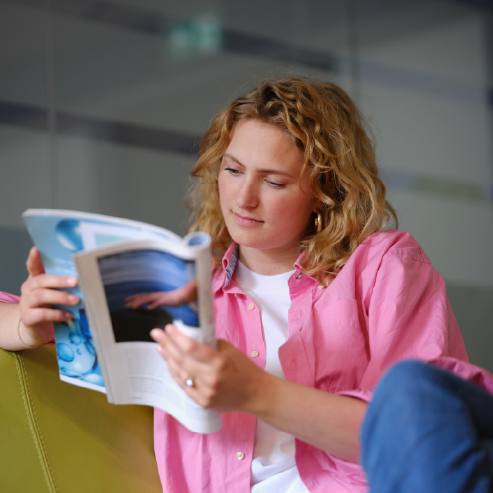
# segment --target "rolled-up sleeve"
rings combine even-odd
[[[16,304],[20,302],[20,297],[15,295],[0,291],[0,302],[12,304]]]
[[[371,400],[374,387],[385,371],[396,362],[407,359],[430,361],[443,356],[449,356],[465,361],[469,361],[458,326],[447,297],[445,283],[439,272],[435,269],[420,247],[393,249],[383,257],[366,310],[366,315],[368,338],[369,361],[358,389],[340,392],[340,394],[355,397],[367,401]]]

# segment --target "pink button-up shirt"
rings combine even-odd
[[[289,311],[289,338],[278,352],[286,379],[325,391],[370,400],[373,388],[384,371],[396,361],[413,358],[430,361],[447,355],[467,362],[467,354],[454,316],[448,301],[443,280],[419,245],[409,233],[391,230],[371,236],[359,246],[329,287],[320,287],[313,278],[300,272],[301,256],[295,264],[295,272],[289,280],[291,303]],[[250,491],[250,471],[255,435],[256,417],[240,413],[223,414],[223,430],[209,435],[193,434],[163,411],[155,409],[155,451],[164,493],[246,493]],[[222,269],[216,271],[213,281],[217,336],[230,342],[246,354],[256,351],[260,355],[252,359],[260,368],[264,367],[266,353],[259,310],[235,282],[234,271],[239,253],[234,243],[224,256]],[[365,492],[367,486],[360,466],[337,458],[300,440],[296,440],[296,463],[303,481],[310,492]]]
[[[374,387],[384,371],[398,360],[413,358],[430,361],[478,384],[493,393],[493,382],[491,374],[469,364],[463,342],[446,295],[444,281],[409,232],[387,231],[371,237],[361,244],[329,287],[320,289],[315,280],[300,271],[300,257],[295,265],[295,272],[289,280],[291,303],[289,314],[289,338],[278,352],[286,379],[333,393],[352,396],[369,401]],[[223,430],[209,435],[192,433],[163,411],[155,409],[155,452],[164,493],[248,493],[250,489],[250,466],[254,443],[256,420],[253,416],[240,413],[223,414]],[[237,258],[236,245],[232,245],[224,257],[223,268],[216,271],[213,281],[217,336],[229,341],[249,356],[255,350],[260,355],[252,360],[262,369],[266,360],[260,314],[250,298],[239,289],[233,276]],[[358,493],[368,490],[360,465],[344,461],[296,439],[296,461],[302,480],[311,492]],[[19,298],[0,292],[0,301],[15,303]]]

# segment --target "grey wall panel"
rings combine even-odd
[[[485,368],[493,373],[493,287],[487,288],[483,287],[465,286],[453,284],[447,284],[447,293],[461,331],[468,353],[470,361],[474,364]]]
[[[167,153],[75,137],[58,137],[58,156],[60,164],[59,178],[60,188],[60,207],[66,209],[72,209],[111,215],[147,222],[169,229],[182,236],[186,233],[189,214],[185,207],[185,196],[190,184],[189,175],[195,159],[191,156]]]
[[[31,240],[27,232],[21,229],[13,228],[0,227],[0,259],[3,259],[0,263],[0,291],[4,291],[18,295],[20,294],[20,287],[26,278],[27,274],[25,264],[29,250],[32,246]]]
[[[25,209],[34,207],[45,208],[53,207],[52,198],[52,189],[53,185],[49,160],[49,145],[47,132],[42,131],[30,130],[15,126],[0,125],[0,167],[1,171],[0,188],[0,226],[15,227],[19,228],[23,227],[21,215]]]
[[[448,197],[411,191],[392,189],[388,198],[397,211],[400,220],[399,228],[410,232],[421,245],[435,266],[447,282],[462,285],[493,287],[493,265],[492,258],[493,232],[493,209],[488,203],[484,204],[452,197]]]
[[[40,105],[45,104],[46,89],[45,84],[45,58],[43,6],[43,0],[33,0],[40,8],[31,8],[21,5],[16,2],[0,2],[0,91],[1,99]]]

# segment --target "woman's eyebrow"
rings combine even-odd
[[[273,174],[280,175],[292,178],[292,176],[290,173],[277,169],[263,168],[259,168],[261,169],[257,169],[257,171],[263,174]],[[224,154],[224,157],[228,158],[240,165],[244,167],[243,163],[242,163],[237,159],[231,155],[229,154]]]
[[[244,166],[240,161],[233,156],[229,154],[225,153],[223,157],[225,157],[232,160],[233,161],[234,161],[238,164],[242,166]]]
[[[292,178],[292,175],[290,173],[275,169],[261,168],[263,169],[258,169],[259,172],[263,174],[272,174],[285,176],[291,178]]]

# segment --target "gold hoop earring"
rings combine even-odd
[[[315,219],[315,226],[318,234],[321,232],[322,228],[322,217],[320,211],[319,213],[318,211],[317,216]]]

